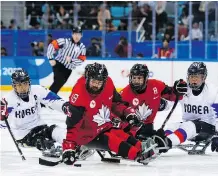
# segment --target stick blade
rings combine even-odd
[[[55,166],[62,162],[62,161],[53,162],[51,161],[45,160],[41,158],[39,158],[39,163],[40,165],[51,166]]]

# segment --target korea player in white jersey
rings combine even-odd
[[[69,103],[64,100],[54,93],[41,86],[37,85],[31,85],[29,76],[27,72],[22,69],[19,69],[12,74],[12,85],[13,89],[6,97],[1,100],[1,120],[5,120],[7,118],[11,129],[17,142],[25,146],[29,146],[36,147],[40,150],[46,151],[54,146],[55,141],[62,144],[63,140],[66,136],[66,129],[63,129],[55,125],[48,126],[41,118],[39,112],[41,107],[40,103],[42,103],[53,109],[58,111],[63,112],[63,116],[59,118],[65,118],[65,114],[69,116],[70,114],[70,107]]]
[[[216,121],[218,116],[217,112],[218,108],[218,87],[214,85],[205,82],[207,75],[207,70],[206,65],[202,62],[193,62],[188,69],[187,78],[187,82],[188,86],[187,93],[180,102],[182,107],[183,114],[182,119],[183,117],[183,122],[179,123],[171,124],[165,132],[170,143],[174,146],[182,143],[187,140],[192,139],[197,142],[198,141],[202,141],[207,139],[211,137],[215,134],[216,126]],[[218,142],[215,137],[212,141],[212,150],[218,150]]]

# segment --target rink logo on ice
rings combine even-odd
[[[203,106],[199,105],[199,106],[187,104],[184,104],[184,111],[188,113],[201,114],[208,114],[209,113],[209,109],[208,106]]]
[[[18,111],[15,111],[15,117],[18,118],[24,118],[26,116],[30,115],[35,114],[35,107],[36,106],[32,107],[29,109],[22,110]]]

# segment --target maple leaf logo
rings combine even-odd
[[[111,121],[110,118],[110,110],[105,106],[103,104],[101,109],[99,109],[99,113],[97,113],[97,114],[93,116],[93,121],[97,123],[98,125],[99,126],[100,126],[106,123]]]
[[[148,116],[150,116],[152,113],[152,109],[148,108],[150,107],[144,104],[146,103],[144,103],[140,106],[139,104],[138,109],[136,109],[136,113],[138,117],[140,117],[141,120],[146,120]]]

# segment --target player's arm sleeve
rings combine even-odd
[[[85,107],[81,106],[75,106],[70,104],[70,107],[69,108],[72,114],[72,116],[71,117],[67,117],[66,122],[67,128],[71,128],[75,126],[76,124],[80,122],[80,120],[82,120],[85,110]]]
[[[113,101],[112,106],[112,112],[116,115],[122,118],[122,117],[124,114],[124,110],[129,107],[129,103],[124,101],[123,101],[121,96],[116,90],[115,88],[114,90],[113,96],[112,103]]]
[[[60,39],[54,40],[49,44],[47,51],[47,57],[49,60],[53,60],[55,56],[55,55],[60,48],[64,47],[65,43],[66,45],[67,40],[63,38],[58,38]]]
[[[83,45],[79,48],[81,48],[81,52],[79,56],[76,58],[72,58],[72,63],[71,63],[74,67],[75,68],[78,66],[82,65],[83,63],[86,59],[86,49],[84,45]]]
[[[44,104],[52,109],[59,111],[59,112],[63,112],[62,109],[63,104],[67,101],[63,99],[56,94],[52,92],[46,88],[42,87],[43,86],[38,86],[37,91],[40,98],[40,102]]]
[[[4,97],[7,102],[7,108],[9,116],[9,118],[12,112],[15,108],[14,102],[13,104],[12,101],[9,97]]]

